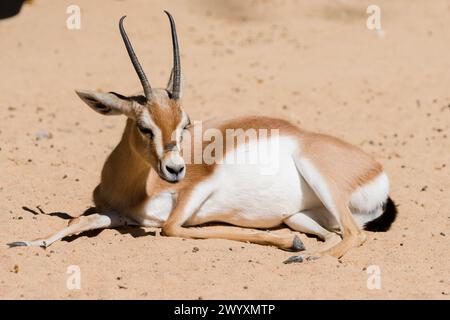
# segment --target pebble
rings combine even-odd
[[[35,136],[37,140],[50,139],[53,137],[52,133],[49,132],[44,130],[39,130],[41,131],[36,132]]]

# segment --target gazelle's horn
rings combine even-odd
[[[122,16],[120,20],[119,25],[119,29],[127,51],[132,63],[135,70],[138,76],[144,91],[145,97],[150,100],[152,96],[152,90],[149,82],[144,72],[134,51],[130,41],[126,33],[123,25],[123,21],[126,16]]]
[[[171,28],[172,41],[173,49],[173,85],[171,95],[172,99],[177,100],[180,98],[181,84],[181,70],[179,50],[178,43],[177,34],[174,20],[172,16],[168,11],[164,11],[167,15],[169,19]]]

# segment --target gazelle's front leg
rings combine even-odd
[[[26,246],[37,246],[46,248],[56,241],[68,236],[91,230],[98,229],[112,228],[127,225],[135,225],[136,223],[129,219],[120,215],[119,213],[111,212],[110,213],[94,214],[86,216],[81,216],[70,220],[67,227],[47,237],[38,239],[31,241],[18,241],[7,244],[9,247]]]
[[[206,239],[210,238],[231,240],[243,242],[249,242],[264,245],[271,245],[285,250],[296,251],[304,250],[304,246],[300,239],[295,235],[278,235],[270,232],[253,229],[249,229],[231,226],[216,226],[194,227],[183,227],[183,225],[189,218],[200,206],[209,195],[210,193],[204,191],[200,192],[190,191],[186,191],[179,193],[177,204],[175,208],[164,225],[162,230],[164,235],[177,237],[188,238]]]

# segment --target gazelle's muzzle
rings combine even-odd
[[[181,155],[179,151],[167,151],[164,155],[160,162],[160,176],[165,180],[169,182],[174,183],[178,182],[184,178],[186,170],[184,160]]]

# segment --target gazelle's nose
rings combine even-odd
[[[170,166],[166,165],[165,168],[169,173],[174,175],[177,176],[183,172],[185,168],[184,164],[180,164],[178,165],[174,165]]]
[[[183,179],[186,173],[186,166],[184,160],[178,152],[168,152],[162,160],[160,166],[161,172],[160,174],[163,179],[169,182],[176,183]]]

